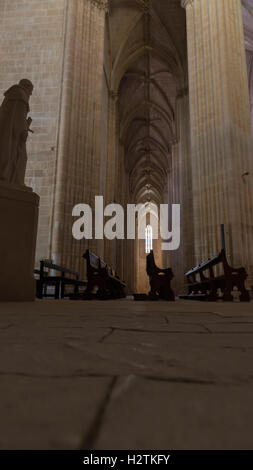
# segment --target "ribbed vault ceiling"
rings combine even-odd
[[[185,87],[186,53],[186,38],[185,11],[181,8],[179,0],[111,0],[107,26],[108,41],[109,47],[108,54],[112,68],[111,80],[113,91],[119,94],[120,137],[125,147],[126,167],[130,175],[130,186],[132,197],[135,202],[145,202],[149,201],[161,202],[163,190],[167,181],[167,172],[170,166],[171,143],[176,139],[175,118],[175,105],[177,92]]]
[[[243,18],[244,26],[245,38],[245,42],[246,50],[251,51],[253,54],[253,0],[242,0],[242,6]]]
[[[125,165],[130,177],[130,187],[133,202],[143,202],[152,201],[160,203],[162,199],[162,195],[167,182],[167,173],[171,166],[171,146],[177,140],[176,119],[176,95],[187,87],[187,55],[186,22],[185,12],[181,5],[180,0],[110,0],[109,13],[107,17],[107,42],[106,59],[107,75],[112,91],[118,95],[119,99],[120,137],[125,149]],[[242,0],[246,48],[253,51],[253,0]]]

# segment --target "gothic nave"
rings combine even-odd
[[[183,289],[185,272],[194,265],[216,254],[221,248],[220,226],[224,223],[228,258],[231,265],[245,266],[249,275],[248,286],[253,283],[252,252],[252,122],[251,118],[253,90],[252,67],[253,47],[252,0],[215,0],[209,1],[147,0],[47,0],[19,1],[13,6],[6,0],[1,0],[1,57],[0,86],[3,91],[24,74],[36,84],[31,100],[34,134],[28,143],[28,164],[25,182],[41,197],[36,261],[46,258],[84,273],[83,252],[88,247],[104,258],[126,281],[130,292],[145,292],[147,288],[144,242],[95,240],[75,241],[72,236],[72,210],[75,204],[87,203],[94,207],[94,196],[103,195],[106,204],[115,202],[124,206],[132,203],[181,204],[181,245],[176,252],[161,252],[159,239],[154,241],[157,262],[174,267],[177,294]]]
[[[0,210],[1,222],[0,247],[0,330],[1,340],[0,373],[2,380],[1,400],[0,449],[252,449],[252,398],[253,202],[253,0],[0,0],[0,85],[1,97],[0,120]],[[13,124],[4,112],[17,101],[22,103],[31,118],[21,145],[28,151],[24,186],[3,179],[3,156],[10,146],[2,129]],[[64,287],[87,285],[88,261],[82,258],[87,249],[94,254],[100,275],[105,269],[113,285],[125,284],[127,297],[116,300],[91,300],[79,301],[70,296],[64,299]],[[177,302],[136,302],[133,295],[143,294],[146,299],[152,282],[145,265],[152,248],[164,280],[173,271],[172,287]],[[171,250],[164,250],[162,233],[155,237],[155,224],[161,220],[155,208],[167,205],[168,229],[173,232],[172,206],[180,207],[180,245]],[[57,299],[45,299],[47,287],[37,281],[36,301],[32,302],[13,294],[14,284],[25,290],[26,279],[20,270],[17,260],[30,268],[34,288],[34,275],[42,277],[41,260],[51,266],[44,279]],[[103,226],[113,214],[105,213],[98,222],[96,198],[102,196],[104,206],[115,204],[123,209],[123,236],[111,240],[105,237]],[[137,239],[138,224],[136,215],[135,239],[128,236],[127,216],[128,206],[143,204],[148,212],[139,218],[139,225],[144,224],[145,238]],[[79,204],[91,206],[91,237],[74,237],[73,223],[77,221]],[[185,274],[195,266],[205,293],[193,286],[197,283],[194,272],[191,293],[210,301],[217,294],[217,303],[182,299],[189,289]],[[242,276],[249,302],[238,302],[241,284],[232,284],[225,302],[227,274],[220,271],[217,260],[233,278]],[[58,266],[69,270],[50,282],[50,276]],[[201,270],[202,263],[208,265],[210,278],[206,278]],[[77,277],[67,285],[70,272]],[[227,263],[219,254],[224,247]]]

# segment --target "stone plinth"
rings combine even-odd
[[[0,301],[31,301],[35,299],[35,283],[33,274],[37,231],[38,218],[39,196],[30,189],[25,187],[11,186],[1,182],[0,185],[0,224],[1,228],[0,233]]]

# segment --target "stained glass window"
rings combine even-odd
[[[146,228],[145,233],[145,248],[146,254],[149,254],[150,252],[153,248],[153,239],[152,228],[149,224]]]

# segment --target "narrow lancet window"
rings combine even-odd
[[[152,228],[149,224],[146,228],[145,233],[145,251],[148,255],[153,248],[153,237]]]

